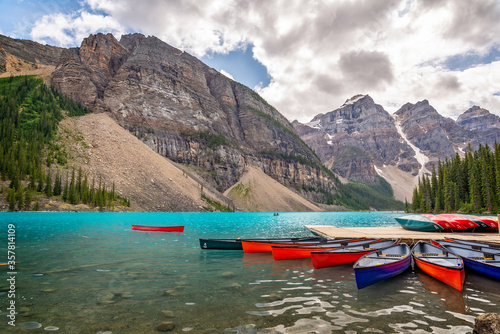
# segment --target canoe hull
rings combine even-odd
[[[363,268],[355,269],[355,276],[356,282],[358,289],[361,289],[379,282],[386,279],[396,276],[404,272],[410,267],[411,263],[411,257],[407,256],[404,260],[392,263],[385,264],[380,266],[376,267]]]
[[[241,240],[237,239],[203,239],[199,239],[201,249],[205,249],[226,250],[240,250],[244,249],[242,247]]]
[[[430,263],[414,258],[416,266],[427,274],[437,279],[459,291],[462,291],[465,278],[465,272],[462,267],[460,270],[456,269],[447,268]]]
[[[355,263],[359,258],[368,253],[373,252],[373,250],[364,252],[346,253],[323,253],[315,252],[311,253],[311,257],[314,269],[318,269],[341,265]]]
[[[310,246],[322,244],[334,243],[348,241],[352,241],[352,239],[326,240],[322,239],[317,241],[312,242],[306,241],[301,241],[297,242],[293,241],[288,242],[264,241],[256,241],[242,240],[242,245],[244,253],[272,253],[272,246],[290,246],[295,245]],[[362,240],[362,238],[356,240]]]
[[[171,232],[183,232],[184,230],[184,226],[150,226],[136,225],[132,225],[132,230],[145,231],[152,231]]]
[[[405,229],[408,230],[425,232],[429,232],[440,231],[444,229],[431,219],[423,216],[413,215],[411,216],[407,216],[395,218],[398,223]]]
[[[356,250],[353,248],[348,247],[344,251],[340,250],[334,251],[319,251],[311,252],[311,258],[314,269],[318,269],[335,266],[355,263],[358,259],[365,255],[378,250],[397,244],[397,240],[391,241],[386,241],[376,242],[372,244],[365,250]],[[360,246],[360,248],[366,248],[366,246],[364,247]]]
[[[411,264],[411,258],[409,246],[403,243],[404,244],[399,244],[377,251],[364,255],[353,265],[357,287],[361,289],[384,280],[400,274],[407,270]]]
[[[500,254],[490,253],[488,250],[484,251],[476,250],[468,248],[462,248],[458,243],[457,246],[447,245],[442,246],[449,251],[459,256],[463,259],[465,267],[468,269],[471,269],[479,273],[494,279],[500,280]],[[487,249],[485,246],[483,249]]]
[[[379,241],[381,240],[369,240],[351,239],[351,240],[344,242],[333,243],[317,245],[318,246],[272,246],[272,253],[274,260],[287,260],[300,259],[311,258],[311,253],[315,251],[323,251],[337,249],[343,247],[347,247],[351,245],[359,245],[368,244],[371,242]]]
[[[489,265],[489,264],[477,261],[463,257],[463,260],[466,267],[468,269],[474,270],[476,272],[494,279],[499,280],[500,280],[500,267],[498,266]]]
[[[420,241],[415,244],[412,250],[412,256],[418,268],[419,268],[427,274],[459,291],[462,291],[465,278],[464,261],[457,255],[452,253],[438,245],[431,243]]]

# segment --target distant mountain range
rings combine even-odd
[[[441,116],[426,100],[403,106],[392,116],[367,95],[355,95],[334,111],[315,116],[310,123],[290,122],[254,91],[226,77],[194,57],[171,46],[154,37],[137,34],[123,35],[119,41],[109,33],[88,36],[78,48],[58,48],[24,40],[18,40],[0,35],[0,76],[31,74],[43,75],[61,92],[97,113],[107,113],[121,126],[137,137],[158,154],[190,167],[219,194],[235,187],[249,170],[255,176],[260,171],[312,202],[342,205],[359,209],[385,209],[399,207],[393,204],[369,205],[374,189],[385,189],[381,195],[390,199],[394,195],[384,186],[385,178],[392,186],[396,200],[410,199],[416,176],[431,169],[433,163],[464,151],[468,145],[491,144],[500,138],[500,118],[479,107],[470,108],[455,121]],[[244,192],[226,191],[227,200],[243,203]],[[359,182],[368,185],[369,189],[358,186]]]
[[[411,201],[412,190],[420,174],[431,171],[433,165],[437,166],[437,162],[464,152],[469,144],[475,149],[480,144],[492,146],[496,140],[500,142],[500,118],[487,110],[474,106],[460,115],[457,121],[442,116],[425,100],[413,104],[407,103],[392,115],[387,112],[368,95],[357,95],[347,100],[341,107],[330,112],[317,115],[308,123],[292,122],[295,128],[303,140],[315,151],[326,166],[342,177],[372,184],[379,182],[378,175],[383,177],[392,185],[397,199]]]

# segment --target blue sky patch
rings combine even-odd
[[[476,52],[472,52],[463,54],[454,55],[447,58],[444,62],[445,68],[454,71],[463,71],[471,67],[478,65],[487,64],[500,60],[500,48],[497,44],[489,49],[487,53],[483,55]]]
[[[211,53],[201,58],[202,61],[209,66],[219,71],[223,70],[233,76],[234,80],[243,84],[252,89],[258,85],[265,87],[269,85],[271,78],[267,72],[267,68],[253,57],[252,45],[248,45],[245,49],[240,49],[232,51],[227,54],[219,54]]]

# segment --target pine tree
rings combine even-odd
[[[7,198],[8,203],[9,201],[9,206],[8,211],[15,211],[16,205],[16,201],[15,190],[11,188],[9,188]]]
[[[63,201],[68,201],[69,195],[69,177],[67,172],[66,179],[63,191],[62,196]]]
[[[16,192],[15,195],[17,203],[18,210],[22,210],[22,209],[24,206],[24,192],[22,187],[19,187]]]
[[[472,163],[472,167],[470,170],[469,178],[470,192],[470,201],[472,208],[474,212],[479,212],[482,206],[481,185],[481,179],[480,175],[479,168],[476,163]]]
[[[53,196],[53,189],[51,175],[51,171],[49,170],[46,177],[46,183],[44,191],[47,197],[49,198]]]
[[[54,196],[58,196],[61,195],[62,191],[62,182],[60,172],[58,168],[55,179],[54,184],[53,192]]]
[[[24,205],[24,209],[25,211],[29,211],[31,206],[32,198],[32,190],[28,188],[25,191]]]

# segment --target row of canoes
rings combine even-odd
[[[283,239],[200,239],[200,248],[205,249],[239,249],[248,253],[271,252],[275,260],[280,260],[310,258],[315,269],[353,263],[357,287],[360,289],[401,273],[410,267],[412,257],[417,267],[431,276],[461,291],[465,277],[464,268],[468,268],[492,278],[500,280],[500,246],[476,242],[467,242],[456,239],[434,240],[430,243],[419,241],[411,249],[406,243],[400,243],[396,240],[366,239],[362,238],[354,239],[340,239],[326,240],[318,238],[287,238]]]
[[[476,231],[493,232],[498,231],[498,218],[493,216],[480,216],[456,214],[422,214],[418,215],[410,215],[394,219],[405,229],[409,230],[430,232],[435,231],[441,231],[445,232],[452,231],[459,231],[463,232],[468,231]]]

